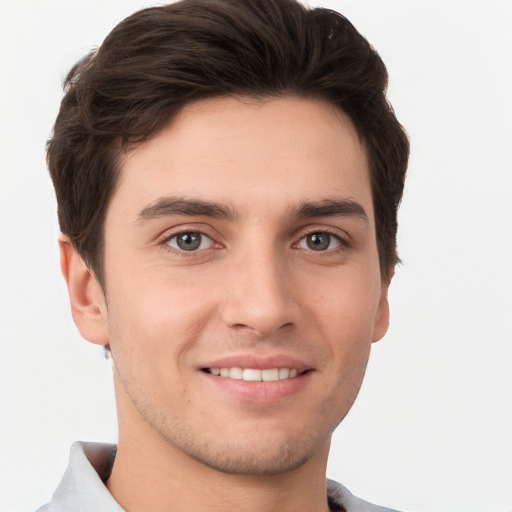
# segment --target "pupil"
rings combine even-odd
[[[196,249],[200,246],[201,242],[201,237],[200,233],[191,232],[189,233],[184,233],[180,234],[177,238],[177,244],[180,249],[187,251],[191,251]]]
[[[307,242],[308,247],[313,250],[317,251],[324,250],[328,248],[330,244],[330,235],[326,233],[313,233],[315,234],[308,235]]]

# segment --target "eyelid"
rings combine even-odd
[[[313,226],[307,226],[306,228],[302,228],[300,232],[300,236],[297,242],[294,243],[294,247],[302,240],[308,236],[313,234],[320,233],[324,233],[336,238],[342,246],[347,247],[350,245],[351,236],[343,230],[329,226],[322,226],[317,225]]]
[[[212,247],[200,247],[206,243],[210,246],[210,245],[215,243],[213,239],[207,235],[203,233],[196,231],[185,231],[183,232],[174,234],[166,239],[165,244],[179,252],[188,252],[190,253],[203,251],[208,249]],[[188,251],[179,247],[177,241],[178,237],[185,234],[192,234],[191,233],[198,234],[201,238],[200,245],[197,249]],[[172,239],[176,239],[176,245],[171,244]]]
[[[196,225],[181,225],[164,231],[158,238],[158,245],[168,251],[181,256],[191,257],[199,253],[203,253],[211,249],[222,248],[223,244],[217,241],[218,237],[211,233],[212,230],[206,224]],[[185,233],[196,233],[211,240],[210,247],[188,251],[173,246],[169,244],[169,241]]]
[[[297,244],[297,248],[315,252],[325,252],[323,253],[335,251],[340,249],[346,247],[345,242],[338,236],[328,232],[314,232],[309,234],[302,237]],[[307,238],[314,234],[324,234],[329,236],[329,246],[327,249],[314,251],[311,247],[305,246],[303,248],[302,243],[307,244]],[[331,246],[334,242],[334,246],[332,248]]]

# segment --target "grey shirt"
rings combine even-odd
[[[72,445],[69,463],[63,478],[53,496],[51,502],[40,508],[37,512],[124,512],[124,509],[120,506],[109,492],[104,484],[110,473],[114,459],[116,447],[111,444],[77,442]],[[355,497],[346,488],[331,480],[327,480],[327,495],[331,511],[360,512],[398,512],[391,509],[374,505]]]

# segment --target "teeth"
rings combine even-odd
[[[279,380],[279,369],[275,368],[276,369],[266,369],[261,371],[261,380],[264,381],[275,381]]]
[[[298,370],[286,368],[276,368],[260,370],[261,369],[233,367],[231,368],[210,368],[209,371],[212,375],[224,377],[228,377],[232,379],[248,381],[263,381],[268,382],[287,379],[298,376]]]
[[[257,369],[244,369],[243,372],[242,376],[243,380],[248,381],[261,381],[262,377],[262,373],[261,370]]]
[[[229,370],[229,378],[238,380],[242,380],[243,376],[243,369],[238,367],[234,367]]]

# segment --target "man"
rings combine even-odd
[[[48,149],[48,161],[58,200],[62,270],[68,286],[73,317],[83,337],[111,351],[119,422],[118,447],[80,443],[73,446],[69,468],[46,511],[187,511],[236,509],[246,511],[385,511],[356,498],[338,483],[326,482],[325,471],[331,434],[350,409],[360,387],[371,345],[385,334],[388,324],[387,292],[396,262],[396,214],[402,193],[409,148],[407,138],[386,100],[387,72],[377,53],[343,16],[324,9],[309,10],[291,0],[206,1],[188,0],[140,11],[118,24],[99,49],[77,64],[67,77],[66,92]]]

